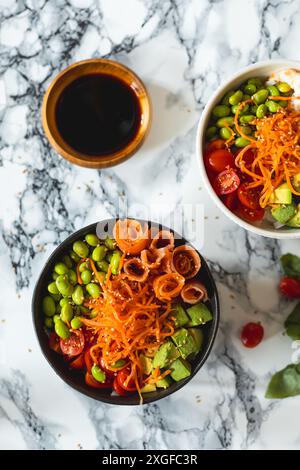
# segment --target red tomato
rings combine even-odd
[[[238,188],[240,184],[240,180],[237,174],[232,168],[226,170],[221,172],[216,178],[213,184],[215,191],[218,195],[225,195],[233,192]]]
[[[102,389],[105,388],[105,389],[112,388],[112,386],[111,382],[105,381],[107,382],[101,383],[95,380],[91,373],[90,373],[87,371],[85,375],[85,383],[91,387],[99,389],[102,388]]]
[[[287,276],[282,278],[279,287],[280,290],[283,295],[290,298],[300,298],[300,280],[297,279],[292,277],[287,277]]]
[[[93,365],[93,361],[90,355],[90,349],[87,349],[85,353],[84,354],[84,359],[87,370],[90,372]]]
[[[67,339],[61,339],[60,342],[60,346],[63,353],[64,354],[68,356],[76,356],[82,353],[83,349],[84,349],[85,341],[84,336],[81,330],[73,330],[70,335],[71,336]]]
[[[209,153],[215,151],[215,150],[224,149],[226,148],[225,141],[222,139],[215,139],[208,144],[206,148],[206,153]]]
[[[238,198],[242,205],[249,209],[256,210],[260,208],[259,201],[259,194],[257,190],[248,188],[246,183],[242,183],[239,187],[237,191]]]
[[[60,339],[57,334],[54,331],[50,333],[49,340],[49,345],[50,349],[51,349],[57,353],[62,354],[62,353],[60,345]]]
[[[207,164],[210,169],[217,173],[219,173],[230,167],[234,167],[234,158],[231,152],[226,149],[220,149],[212,152],[207,156]]]
[[[250,222],[257,221],[259,221],[263,219],[265,213],[264,209],[261,208],[253,210],[254,209],[249,209],[246,207],[240,204],[238,210],[241,217]]]
[[[127,394],[127,393],[119,384],[117,380],[117,378],[116,376],[113,382],[113,388],[116,393],[122,396],[126,396]]]
[[[251,322],[243,326],[243,328],[241,334],[241,340],[244,346],[248,348],[253,348],[257,346],[262,340],[264,335],[264,331],[263,326],[259,323],[255,323]]]
[[[134,380],[132,379],[130,379],[128,384],[126,386],[125,383],[127,379],[130,374],[130,368],[126,367],[117,373],[117,381],[121,388],[122,387],[124,390],[129,391],[134,391],[136,390],[136,386]]]
[[[81,370],[85,368],[84,354],[80,354],[80,355],[69,363],[69,366],[73,369]]]
[[[114,378],[116,376],[116,372],[112,371],[107,368],[104,360],[102,356],[100,359],[100,365],[101,369],[105,372],[107,377]]]
[[[233,212],[238,208],[238,204],[237,191],[235,191],[231,193],[224,196],[224,203],[227,208]]]

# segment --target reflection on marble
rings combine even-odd
[[[101,449],[144,448],[149,449],[300,448],[300,436],[298,420],[300,402],[298,398],[272,402],[264,399],[264,390],[271,373],[287,364],[291,358],[291,342],[281,334],[283,321],[290,306],[279,300],[276,288],[278,281],[278,256],[287,250],[300,253],[299,242],[280,242],[253,236],[229,222],[212,203],[200,180],[194,156],[195,129],[201,111],[211,93],[220,82],[241,67],[258,60],[281,57],[299,59],[300,22],[300,5],[298,0],[244,0],[202,0],[109,0],[0,0],[0,211],[1,226],[0,251],[1,300],[0,323],[0,448],[67,449]],[[164,220],[183,203],[203,203],[205,212],[204,254],[208,259],[220,291],[222,310],[221,326],[213,352],[202,371],[183,389],[169,398],[145,407],[111,407],[86,398],[67,387],[50,369],[42,356],[33,332],[30,309],[32,288],[44,262],[55,246],[74,230],[97,220],[115,215],[120,199],[127,199],[131,216],[140,216],[143,210],[140,203],[155,207]],[[146,83],[154,104],[154,122],[149,138],[137,155],[121,166],[105,171],[93,171],[70,166],[51,149],[41,128],[40,109],[43,94],[51,79],[65,66],[77,60],[100,56],[113,58],[133,68]],[[252,351],[243,349],[238,337],[241,324],[252,319],[263,322],[267,336],[260,347]]]

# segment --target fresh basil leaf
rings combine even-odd
[[[287,335],[293,339],[294,340],[300,340],[300,302],[299,302],[287,318],[284,324],[286,331]]]
[[[269,399],[280,399],[300,395],[300,364],[291,364],[287,366],[287,367],[273,375],[270,381],[266,392],[265,397]]]
[[[300,279],[300,257],[297,256],[289,253],[287,253],[280,258],[281,265],[283,270],[286,275]]]

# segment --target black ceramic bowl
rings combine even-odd
[[[51,278],[51,274],[55,265],[70,249],[74,241],[81,239],[88,233],[95,232],[97,226],[97,233],[106,233],[112,235],[109,228],[113,225],[113,219],[108,219],[96,224],[92,224],[79,230],[70,236],[56,248],[46,263],[36,284],[33,295],[32,304],[33,321],[38,340],[43,353],[48,362],[54,370],[65,382],[78,391],[85,395],[93,398],[99,401],[117,405],[139,405],[139,396],[136,394],[129,394],[126,396],[112,395],[110,390],[98,389],[94,389],[85,384],[83,374],[79,371],[69,369],[63,357],[50,349],[48,345],[48,336],[43,324],[44,317],[42,313],[42,298],[47,294],[47,286]],[[192,373],[190,377],[179,382],[175,382],[167,389],[160,389],[154,392],[148,393],[143,395],[143,404],[150,403],[170,395],[181,388],[190,381],[201,368],[207,359],[212,348],[217,332],[219,320],[219,301],[216,286],[207,264],[201,255],[202,266],[197,278],[204,283],[208,291],[210,308],[213,314],[213,320],[202,327],[204,334],[204,340],[201,352],[191,361],[192,365]],[[175,246],[187,242],[173,231],[175,239]],[[151,221],[151,227],[159,227],[159,229],[169,229],[153,223]]]

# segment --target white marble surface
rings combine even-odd
[[[271,402],[264,399],[264,392],[271,373],[291,362],[291,341],[282,335],[283,320],[291,308],[279,300],[276,288],[278,281],[278,256],[287,250],[299,252],[299,242],[280,242],[251,235],[228,221],[212,203],[201,182],[194,157],[195,127],[203,106],[219,82],[243,66],[258,60],[281,57],[300,60],[300,0],[218,0],[19,0],[0,0],[0,152],[0,216],[1,220],[0,257],[1,300],[0,319],[0,448],[95,449],[145,448],[150,449],[227,449],[300,448],[299,398]],[[140,216],[142,209],[139,203],[158,207],[164,218],[183,203],[203,203],[205,208],[204,254],[210,262],[221,295],[222,319],[215,347],[205,367],[189,385],[169,398],[145,407],[111,407],[86,398],[69,388],[55,375],[42,356],[33,331],[30,308],[32,289],[45,260],[57,244],[76,229],[107,216],[113,216],[120,196],[127,199],[131,216]],[[43,133],[40,118],[41,99],[48,83],[62,68],[76,60],[100,56],[111,57],[133,68],[146,83],[154,104],[154,121],[150,136],[138,154],[124,165],[105,171],[93,171],[70,166],[51,149]],[[242,347],[238,336],[241,325],[248,320],[260,320],[266,328],[266,339],[256,350],[247,350]]]

